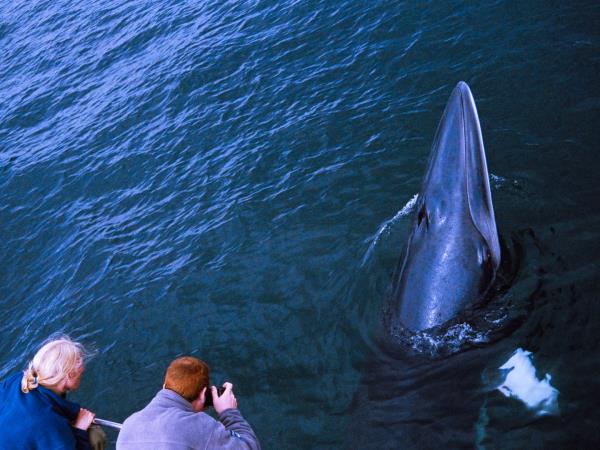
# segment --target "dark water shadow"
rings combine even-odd
[[[523,342],[523,336],[536,318],[550,292],[554,290],[550,282],[566,270],[565,264],[533,230],[525,229],[511,234],[509,238],[502,239],[503,257],[496,281],[487,297],[479,304],[454,321],[417,338],[407,336],[391,338],[383,330],[382,324],[375,332],[374,342],[362,368],[363,376],[348,412],[352,419],[347,435],[346,448],[374,449],[401,448],[498,448],[502,446],[502,428],[497,422],[510,423],[509,427],[523,427],[528,430],[532,422],[538,424],[541,433],[559,419],[552,417],[537,418],[525,410],[518,402],[506,399],[484,382],[483,375],[499,367],[515,348]],[[457,327],[469,329],[472,333],[452,334]],[[497,410],[491,407],[495,401],[505,405]],[[516,448],[528,441],[511,442]],[[547,442],[546,438],[540,436],[541,442]]]

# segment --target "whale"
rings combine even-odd
[[[500,262],[501,253],[490,188],[486,158],[478,113],[472,93],[468,85],[461,80],[454,88],[447,103],[436,132],[423,181],[418,195],[409,236],[393,276],[386,320],[389,332],[397,334],[401,330],[419,332],[437,327],[456,317],[466,309],[476,305],[484,299],[495,279]]]

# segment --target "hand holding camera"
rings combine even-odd
[[[205,398],[204,405],[206,408],[215,406],[213,404],[213,397],[212,390],[208,387],[207,386],[205,393]],[[217,397],[222,395],[224,393],[225,389],[224,387],[217,387]]]
[[[207,392],[205,405],[209,407],[211,402],[217,414],[219,414],[228,409],[237,409],[237,401],[233,392],[233,385],[228,382],[224,383],[222,388],[218,388],[214,386],[210,387],[210,392]]]

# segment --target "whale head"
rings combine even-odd
[[[414,331],[420,331],[443,324],[483,297],[493,282],[500,262],[500,248],[493,208],[485,153],[477,110],[471,91],[466,83],[460,82],[453,90],[440,121],[434,140],[427,168],[417,202],[411,231],[394,276],[388,321],[389,327],[402,327]]]

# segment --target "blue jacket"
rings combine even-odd
[[[21,392],[21,381],[22,376],[19,372],[0,383],[0,449],[47,450],[90,450],[87,432],[72,427],[71,423],[76,419],[80,408],[78,404],[67,400],[48,389],[40,386],[26,394]]]

